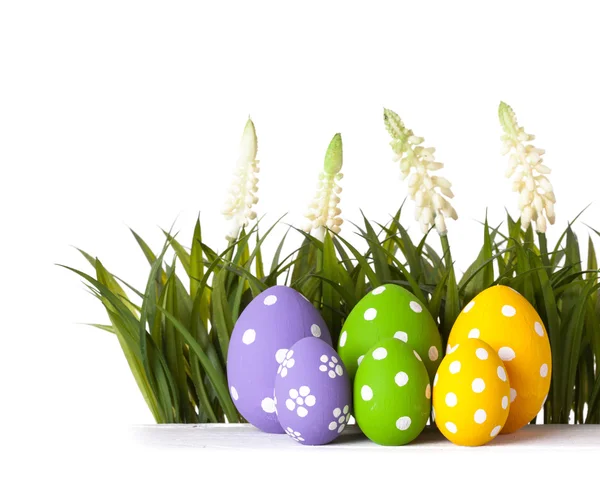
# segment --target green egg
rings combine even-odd
[[[442,344],[438,328],[427,308],[419,301],[415,295],[400,286],[393,284],[388,284],[377,287],[360,300],[350,313],[343,326],[338,344],[338,352],[346,367],[351,378],[353,378],[365,353],[381,340],[389,338],[396,338],[406,343],[420,355],[423,360],[431,382],[442,359]]]
[[[411,346],[399,340],[392,338],[380,342],[367,352],[356,373],[353,392],[354,400],[354,414],[357,424],[365,435],[374,442],[381,445],[398,446],[411,442],[421,433],[427,422],[431,408],[431,388],[427,371],[424,364]]]

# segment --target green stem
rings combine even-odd
[[[446,267],[449,272],[447,284],[444,312],[444,316],[441,320],[444,346],[444,348],[453,325],[460,312],[460,301],[458,287],[456,280],[450,247],[447,235],[445,234],[440,236]]]
[[[545,233],[537,232],[539,242],[539,246],[541,258],[542,263],[544,267],[548,268],[548,273],[549,275],[553,272],[550,270],[550,261],[548,253],[547,243],[547,239]]]

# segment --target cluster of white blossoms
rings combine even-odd
[[[554,205],[556,201],[552,186],[546,175],[552,171],[543,162],[542,156],[546,151],[525,143],[535,140],[535,136],[527,133],[518,125],[516,116],[512,108],[501,101],[499,108],[499,119],[503,129],[501,154],[505,155],[509,154],[509,164],[505,176],[513,180],[512,189],[519,194],[518,204],[521,214],[521,227],[526,230],[533,221],[536,229],[539,233],[545,233],[547,228],[547,222],[554,225],[555,219]]]
[[[419,146],[423,143],[424,138],[415,136],[412,131],[406,128],[398,115],[390,110],[384,108],[384,116],[385,126],[392,138],[390,144],[395,153],[394,160],[400,163],[401,177],[402,181],[408,178],[408,188],[409,197],[414,200],[416,205],[415,218],[419,223],[423,233],[427,233],[434,223],[439,235],[447,234],[446,218],[457,219],[457,213],[448,200],[454,196],[451,190],[451,183],[444,177],[432,175],[432,173],[443,168],[443,163],[436,161],[434,156],[435,148]]]
[[[248,119],[240,143],[240,152],[231,186],[228,192],[225,208],[222,212],[225,217],[231,222],[231,227],[227,237],[228,240],[235,240],[237,237],[242,227],[247,226],[250,221],[256,219],[256,212],[252,209],[257,202],[259,163],[257,159],[257,140],[255,128],[251,119]]]
[[[343,177],[341,170],[343,162],[343,151],[341,134],[337,133],[333,138],[330,143],[325,156],[323,171],[320,173],[315,196],[309,206],[308,211],[305,216],[307,220],[303,230],[308,233],[312,233],[318,239],[324,239],[327,228],[336,234],[340,232],[343,220],[340,216],[341,210],[339,207],[341,188],[338,183]]]

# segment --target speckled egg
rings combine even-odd
[[[285,375],[280,371],[275,380],[275,402],[278,420],[287,434],[299,443],[306,445],[320,445],[329,443],[339,436],[348,422],[352,406],[352,398],[350,380],[343,363],[333,348],[325,342],[313,337],[307,337],[294,344],[286,354],[286,359],[295,361],[294,367]]]
[[[381,340],[389,338],[396,338],[406,343],[422,357],[430,379],[434,376],[442,356],[440,335],[436,324],[426,307],[419,301],[415,295],[400,286],[393,284],[387,284],[375,288],[357,303],[344,323],[340,336],[338,346],[338,351],[350,374],[353,377],[362,359],[368,350]]]
[[[480,339],[466,339],[453,346],[441,363],[433,382],[433,408],[436,424],[444,436],[457,445],[468,446],[479,446],[491,441],[500,431],[506,422],[509,412],[509,402],[510,386],[506,370],[503,363],[494,349]]]
[[[367,352],[356,373],[354,384],[354,416],[362,432],[371,440],[382,445],[404,445],[415,439],[423,430],[428,420],[431,404],[431,389],[427,370],[418,353],[405,343],[393,337],[379,342]]]
[[[478,295],[463,309],[452,328],[448,342],[450,348],[468,338],[478,338],[486,342],[496,351],[506,367],[510,381],[510,412],[502,433],[511,433],[529,423],[538,413],[542,407],[549,390],[552,371],[552,362],[550,346],[547,333],[540,316],[526,299],[513,289],[505,286],[495,286],[485,290]]]
[[[296,360],[290,355],[289,348],[300,339],[307,337],[318,338],[331,346],[331,335],[319,313],[305,297],[289,287],[281,286],[274,286],[259,294],[243,311],[235,325],[230,341],[227,359],[227,372],[230,394],[237,409],[246,420],[263,431],[273,433],[284,433],[276,417],[273,394],[275,379],[278,372],[283,377],[294,369]]]

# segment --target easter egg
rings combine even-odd
[[[423,430],[427,422],[431,405],[431,389],[427,370],[418,353],[409,345],[395,338],[390,338],[379,342],[367,352],[356,373],[353,390],[354,404],[354,416],[359,427],[366,436],[377,444],[395,446],[407,444],[416,438]]]
[[[295,343],[285,355],[296,362],[285,376],[281,370],[275,379],[275,404],[279,423],[288,435],[298,442],[305,445],[320,445],[329,443],[339,436],[350,418],[352,393],[349,377],[341,360],[336,352],[328,343],[313,337],[307,337]]]
[[[352,378],[366,352],[382,339],[395,338],[406,343],[422,357],[430,379],[434,376],[442,356],[440,335],[436,324],[428,310],[411,292],[395,284],[387,284],[374,289],[358,302],[349,315],[344,324],[339,338],[338,351]]]
[[[284,433],[276,417],[273,395],[275,379],[277,372],[284,376],[295,368],[295,360],[288,351],[291,346],[299,340],[306,337],[316,337],[331,345],[330,334],[322,318],[310,302],[295,290],[284,286],[274,286],[257,295],[244,310],[236,322],[230,340],[227,358],[227,374],[230,394],[239,413],[249,422],[265,432]]]
[[[470,446],[479,446],[491,441],[500,431],[506,422],[509,412],[509,401],[510,387],[506,368],[494,349],[486,343],[478,339],[466,339],[454,345],[441,362],[433,382],[433,409],[436,424],[444,436],[457,445]]]
[[[485,290],[475,297],[462,311],[456,321],[449,336],[449,347],[461,343],[468,338],[478,338],[486,342],[496,351],[506,367],[510,381],[510,412],[502,433],[511,433],[529,423],[539,412],[549,391],[552,369],[551,351],[547,333],[540,317],[530,303],[521,295],[511,288],[504,286],[495,286]]]

